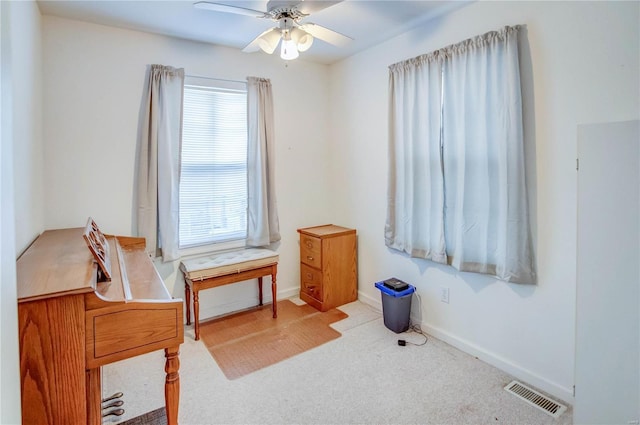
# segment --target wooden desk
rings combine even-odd
[[[185,277],[185,296],[187,325],[191,325],[191,292],[193,292],[193,306],[195,326],[195,340],[199,340],[199,291],[257,278],[259,293],[259,305],[263,305],[262,277],[271,275],[272,304],[273,318],[277,318],[277,304],[276,300],[277,288],[276,276],[277,272],[278,255],[274,252],[262,249],[247,249],[235,251],[189,260],[183,261],[180,267]]]
[[[144,250],[144,238],[106,237],[111,253],[111,281],[98,281],[98,267],[83,238],[84,228],[45,231],[17,261],[18,316],[20,345],[20,366],[22,413],[23,424],[83,424],[98,425],[102,424],[100,366],[160,349],[165,351],[165,396],[168,424],[177,425],[180,386],[179,375],[179,346],[183,341],[182,300],[173,300]]]

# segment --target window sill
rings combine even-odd
[[[214,253],[235,249],[238,249],[246,247],[246,243],[245,239],[236,240],[213,244],[204,245],[191,247],[182,249],[179,252],[181,258],[188,257],[197,256],[205,254]]]

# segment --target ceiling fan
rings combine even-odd
[[[227,13],[239,14],[264,19],[269,19],[278,22],[278,26],[269,29],[258,36],[248,45],[244,48],[242,52],[254,52],[261,49],[268,54],[272,54],[280,42],[282,59],[289,60],[297,58],[300,52],[304,52],[310,48],[315,37],[333,45],[342,46],[349,42],[352,38],[311,22],[302,21],[311,14],[343,1],[315,0],[269,0],[267,4],[267,12],[220,3],[205,1],[200,1],[193,4],[195,8]]]

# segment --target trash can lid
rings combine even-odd
[[[414,286],[409,284],[408,288],[402,291],[397,292],[390,288],[384,285],[383,281],[379,282],[375,282],[375,287],[376,287],[384,293],[390,296],[395,297],[402,297],[411,294],[416,291]]]

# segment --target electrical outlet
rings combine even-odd
[[[449,288],[447,287],[440,287],[440,292],[441,296],[440,298],[441,302],[449,304]]]

